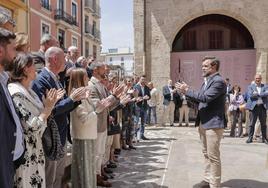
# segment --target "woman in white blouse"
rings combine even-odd
[[[95,146],[97,135],[97,117],[96,112],[100,111],[108,105],[108,104],[102,102],[98,103],[98,108],[96,109],[91,100],[88,98],[81,101],[81,103],[76,109],[71,112],[71,125],[73,141],[72,148],[72,168],[71,172],[72,182],[72,188],[93,188],[97,187],[96,179],[95,164]],[[89,81],[86,70],[82,68],[72,69],[70,76],[69,89],[69,94],[73,89],[87,86]],[[90,91],[87,91],[88,97]]]
[[[21,53],[17,55],[14,61],[14,66],[10,73],[11,73],[10,78],[11,82],[8,86],[9,91],[12,97],[17,112],[20,118],[22,123],[23,135],[25,143],[25,150],[24,157],[25,161],[16,171],[14,182],[14,187],[21,188],[37,187],[44,188],[46,187],[45,174],[45,158],[41,139],[44,131],[47,126],[47,119],[51,113],[54,106],[57,101],[64,93],[59,94],[57,90],[53,89],[47,92],[44,104],[40,101],[38,97],[31,88],[31,83],[36,77],[35,66],[31,57],[26,54]]]
[[[241,90],[240,86],[236,85],[233,87],[233,91],[231,95],[230,93],[230,99],[229,110],[232,120],[232,122],[230,136],[233,137],[238,136],[236,137],[241,137],[243,136],[242,119],[242,112],[241,112],[239,107],[244,103],[244,99],[242,93],[241,95]],[[236,125],[238,121],[238,133],[236,136]]]

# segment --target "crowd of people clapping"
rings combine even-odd
[[[0,75],[1,111],[0,115],[1,133],[1,139],[5,146],[1,148],[0,187],[51,187],[58,188],[69,185],[70,181],[64,174],[70,170],[72,187],[93,187],[100,186],[109,187],[113,185],[107,180],[113,178],[112,169],[117,167],[118,157],[122,149],[127,150],[137,150],[133,143],[149,139],[144,136],[148,110],[152,111],[154,123],[157,123],[155,108],[158,102],[158,97],[152,83],[146,84],[146,76],[120,78],[115,74],[111,73],[109,65],[95,60],[92,56],[88,57],[79,56],[78,47],[70,46],[66,52],[58,46],[58,41],[54,36],[47,34],[43,35],[40,42],[40,49],[36,52],[29,52],[29,43],[27,33],[15,33],[0,27]],[[67,164],[67,148],[71,144],[71,163]]]

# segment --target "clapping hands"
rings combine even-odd
[[[89,97],[89,92],[87,88],[85,87],[79,87],[81,88],[74,89],[71,94],[70,97],[74,102],[79,101],[80,101]]]
[[[188,91],[189,87],[185,82],[177,82],[175,85],[176,90],[180,91],[179,92],[184,94]]]
[[[94,110],[98,113],[102,112],[103,110],[107,108],[111,105],[111,100],[110,102],[109,98],[105,98],[105,99],[100,100],[102,101],[97,101],[96,106],[96,110]]]

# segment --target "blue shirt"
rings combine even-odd
[[[14,152],[13,150],[14,154],[13,161],[17,160],[23,154],[24,150],[24,146],[23,131],[21,123],[19,118],[15,110],[14,105],[12,101],[12,99],[9,92],[7,88],[7,84],[9,76],[8,75],[6,72],[0,72],[0,82],[2,86],[9,104],[10,108],[12,112],[13,117],[16,124],[16,142]]]

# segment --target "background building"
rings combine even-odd
[[[268,82],[268,29],[267,25],[268,21],[268,0],[259,0],[258,2],[246,0],[238,0],[234,1],[228,0],[198,0],[194,1],[174,0],[167,0],[163,2],[162,0],[134,0],[134,7],[135,53],[135,73],[140,74],[144,73],[160,88],[165,84],[170,77],[175,81],[182,79],[198,90],[202,81],[200,64],[203,57],[207,55],[218,57],[221,61],[221,74],[225,77],[229,77],[232,84],[238,84],[242,86],[242,90],[245,91],[246,87],[254,78],[254,74],[257,72],[262,74],[264,82]]]
[[[28,33],[29,28],[28,21],[28,2],[25,0],[1,0],[0,3],[0,11],[4,10],[4,11],[8,12],[11,17],[16,21],[16,25],[15,32],[18,31]]]
[[[102,60],[106,62],[105,63],[121,67],[125,76],[133,76],[134,70],[133,52],[132,52],[130,48],[115,48],[113,49],[108,49],[108,52],[104,53],[101,53]]]
[[[83,38],[83,53],[86,57],[92,54],[94,58],[99,59],[100,57],[100,53],[101,49],[100,46],[101,42],[100,23],[101,13],[100,4],[100,0],[84,0],[83,7],[84,7],[83,14],[82,22],[83,24],[82,28]]]
[[[58,40],[61,48],[66,49],[72,45],[77,46],[80,50],[82,49],[81,40],[81,0],[67,0],[69,1],[61,0],[38,0],[40,1],[33,0],[29,0],[29,9],[30,14],[29,17],[30,28],[31,28],[29,33],[30,37],[30,41],[31,51],[37,51],[40,46],[39,42],[43,34],[48,33],[56,37]]]

